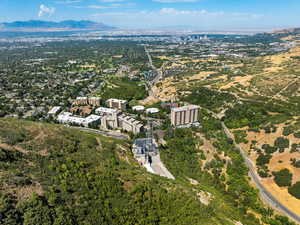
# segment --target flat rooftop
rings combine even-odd
[[[200,107],[196,105],[187,105],[185,106],[173,108],[171,108],[171,111],[177,112],[182,111],[191,110],[196,109],[200,109]]]
[[[116,113],[119,111],[117,109],[102,107],[100,107],[96,109],[95,112],[98,113],[106,113],[111,114]]]
[[[110,98],[112,99],[108,99],[107,101],[118,102],[123,103],[127,103],[127,101],[125,100],[118,99]]]

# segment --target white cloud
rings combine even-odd
[[[51,16],[55,11],[55,8],[53,7],[48,7],[42,4],[41,4],[39,8],[38,16],[41,17],[45,15]]]

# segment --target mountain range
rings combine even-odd
[[[78,21],[72,20],[67,20],[59,22],[48,21],[36,20],[31,20],[27,21],[22,21],[8,22],[0,23],[0,31],[50,31],[57,30],[61,31],[70,30],[111,30],[116,29],[115,27],[87,20],[82,20]]]

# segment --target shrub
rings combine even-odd
[[[284,149],[289,147],[289,140],[286,138],[282,137],[278,137],[275,141],[274,146],[281,149]]]
[[[296,132],[298,133],[294,133],[294,137],[296,138],[300,138],[300,132]]]
[[[255,128],[249,128],[248,131],[251,132],[259,133],[260,131],[261,130],[257,127],[253,127]]]
[[[262,150],[263,148],[267,154],[271,154],[277,151],[278,149],[276,147],[268,145],[270,144],[265,144],[262,146]]]
[[[248,142],[249,141],[245,138],[247,137],[246,131],[242,130],[236,130],[238,131],[234,131],[234,133],[235,139],[238,144],[243,143],[247,144]]]
[[[267,171],[262,170],[258,170],[258,173],[260,177],[265,178],[269,177],[269,175]]]
[[[292,126],[287,126],[289,127],[284,127],[283,134],[285,136],[287,136],[293,133],[294,131]]]
[[[261,154],[260,154],[257,159],[256,162],[256,163],[258,166],[262,166],[269,163],[269,162],[272,157],[270,154],[265,154],[267,155]]]
[[[286,186],[290,186],[292,181],[292,176],[293,176],[288,169],[285,169],[281,170],[277,172],[273,172],[274,178],[274,180],[278,186],[282,187]]]
[[[291,160],[292,163],[291,163],[294,167],[299,168],[300,168],[300,160],[297,160],[294,158],[292,159]]]
[[[265,131],[265,133],[275,133],[277,129],[277,126],[276,128],[273,124],[272,126],[267,126],[263,128]]]
[[[298,182],[296,183],[290,187],[288,188],[288,192],[293,196],[298,199],[300,199],[300,182]]]
[[[300,146],[300,145],[295,143],[293,144],[292,145],[290,153],[291,151],[291,153],[299,151],[298,150],[298,149]]]

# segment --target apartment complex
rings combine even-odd
[[[141,132],[143,128],[143,124],[142,123],[127,115],[121,113],[119,110],[111,108],[100,107],[95,110],[96,114],[100,115],[102,117],[101,120],[101,127],[104,129],[120,129],[128,131],[126,132],[131,132],[135,134],[137,134]]]
[[[107,116],[111,116],[115,114],[118,114],[119,111],[116,109],[108,108],[104,107],[100,107],[96,109],[95,112],[96,114],[104,116],[106,115]]]
[[[101,123],[101,127],[106,130],[109,129],[117,129],[119,126],[118,115],[120,112],[119,110],[110,108],[102,107],[100,107],[95,110],[95,113],[101,116],[102,116]]]
[[[174,108],[171,108],[171,124],[174,126],[188,125],[191,124],[198,122],[199,112],[200,107],[195,105],[188,105],[186,106]]]
[[[94,107],[100,106],[101,102],[101,98],[97,97],[89,97],[88,100],[89,105],[96,106]]]
[[[109,108],[113,108],[121,110],[126,110],[127,105],[127,101],[125,100],[116,99],[110,98],[112,99],[108,99],[106,102],[106,104]]]
[[[77,117],[78,116],[73,116],[73,114],[69,112],[64,112],[60,114],[59,114],[57,118],[57,121],[61,123],[72,125],[83,126],[88,127],[100,124],[101,118],[100,116],[94,115],[93,114],[85,118]]]
[[[124,114],[122,114],[118,116],[119,125],[121,129],[126,130],[128,132],[132,132],[133,134],[137,134],[141,132],[143,128],[143,124],[140,121],[136,120],[133,118]]]
[[[73,104],[76,105],[89,105],[93,106],[97,107],[95,106],[100,106],[101,102],[101,98],[97,97],[77,97]]]
[[[75,105],[88,105],[88,98],[86,97],[77,97],[75,101],[72,103]]]

